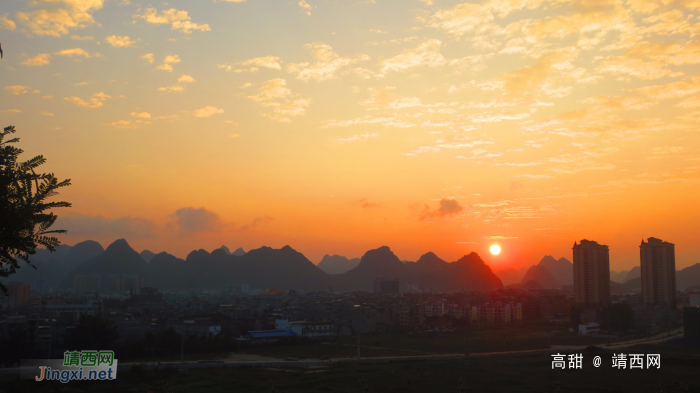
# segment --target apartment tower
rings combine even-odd
[[[675,256],[675,245],[656,238],[650,237],[646,243],[643,239],[640,248],[640,255],[641,273],[642,293],[643,303],[650,305],[667,305],[672,309],[676,309],[676,279]]]
[[[609,256],[609,250],[608,246],[599,244],[596,242],[583,239],[580,243],[574,243],[573,250],[574,284],[574,299],[576,303],[594,306],[608,302],[610,298],[610,279]]]

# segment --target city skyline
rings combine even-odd
[[[57,197],[74,205],[58,211],[57,228],[70,230],[59,238],[68,245],[91,238],[105,245],[124,237],[138,250],[166,251],[182,258],[193,249],[276,247],[290,245],[316,263],[327,253],[355,257],[386,244],[403,259],[415,260],[430,250],[448,261],[476,251],[493,269],[529,267],[544,255],[571,258],[571,242],[594,238],[610,247],[611,270],[625,270],[639,265],[639,239],[652,236],[674,242],[677,270],[700,262],[699,221],[700,140],[697,136],[700,101],[698,6],[691,3],[619,2],[484,1],[475,3],[441,0],[320,2],[311,0],[273,5],[257,0],[151,3],[93,0],[8,2],[0,16],[0,37],[5,55],[0,64],[0,122],[17,127],[24,160],[41,153],[48,159],[44,169],[74,183]],[[498,257],[487,252],[494,243],[502,247]]]

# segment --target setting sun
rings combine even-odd
[[[491,254],[496,255],[500,254],[501,250],[501,248],[499,245],[495,244],[491,246],[490,249]]]

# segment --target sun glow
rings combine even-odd
[[[496,255],[500,254],[501,250],[501,248],[499,245],[495,244],[491,246],[490,249],[491,254]]]

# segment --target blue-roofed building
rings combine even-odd
[[[252,344],[266,344],[273,343],[295,339],[297,336],[297,334],[289,330],[262,330],[258,331],[249,331],[246,335],[237,340],[242,344],[245,342]]]

